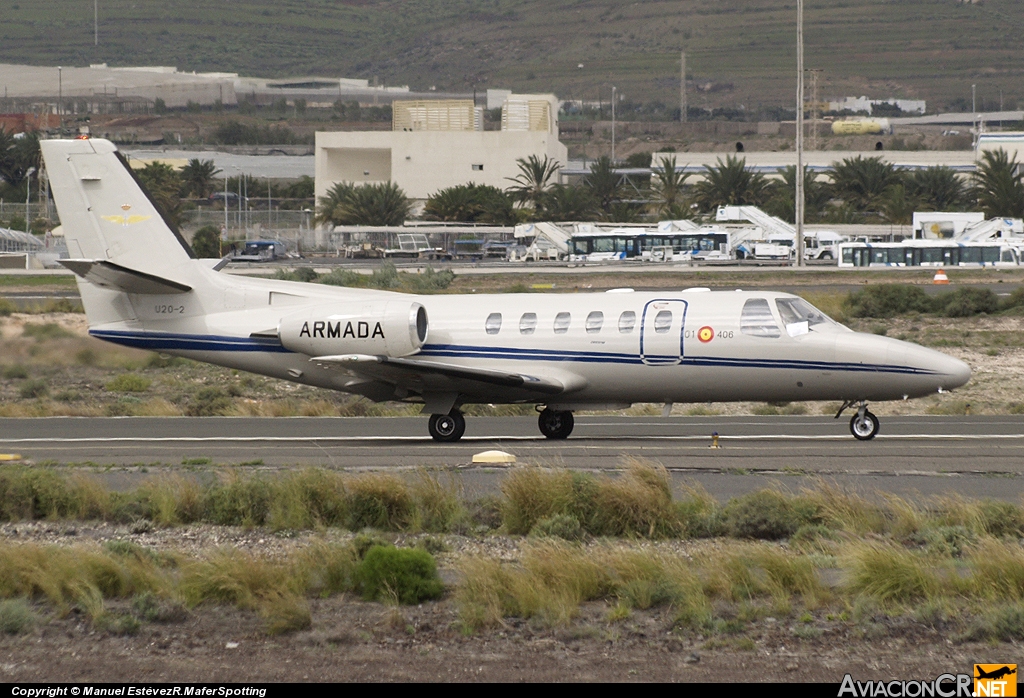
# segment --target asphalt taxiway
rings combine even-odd
[[[667,417],[578,416],[572,437],[562,442],[541,438],[532,417],[468,417],[466,436],[455,444],[436,444],[426,434],[426,418],[74,418],[0,419],[0,453],[20,454],[23,463],[75,464],[120,473],[115,480],[126,483],[166,467],[232,465],[271,469],[313,466],[358,470],[407,470],[425,466],[452,468],[474,493],[497,490],[504,468],[473,466],[472,455],[492,448],[514,454],[518,464],[548,465],[597,471],[621,469],[629,457],[655,460],[668,468],[677,484],[698,481],[722,499],[775,483],[790,490],[811,485],[819,477],[859,490],[991,497],[1019,501],[1024,493],[1024,416],[883,417],[880,435],[870,442],[858,442],[848,433],[848,414],[840,419],[801,416]],[[712,433],[718,431],[720,448],[712,448]]]

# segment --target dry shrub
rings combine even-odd
[[[962,526],[979,535],[1021,537],[1024,533],[1024,510],[1020,507],[1008,502],[989,499],[977,500],[969,500],[959,495],[951,495],[935,499],[935,507],[939,512],[938,517],[940,524],[948,526]]]
[[[599,480],[595,512],[595,533],[614,536],[633,535],[652,537],[671,536],[679,532],[679,524],[672,505],[671,482],[667,471],[659,464],[629,458],[626,472],[617,479],[605,479]]]
[[[972,593],[981,598],[1009,601],[1024,601],[1024,550],[1018,544],[1012,543],[1008,544],[986,539],[970,554],[969,558],[973,568],[969,580]]]
[[[929,514],[924,508],[908,499],[888,493],[881,493],[885,501],[888,521],[888,532],[898,539],[905,539],[918,533],[929,525]]]
[[[463,499],[463,489],[460,481],[449,472],[443,480],[438,473],[422,469],[413,481],[410,488],[416,505],[415,528],[422,531],[440,533],[451,532],[458,523],[466,518],[467,514]]]
[[[342,476],[329,470],[309,468],[296,473],[291,473],[280,477],[274,481],[268,523],[274,530],[299,530],[324,526],[339,526],[344,523],[348,509],[346,488]]]
[[[91,547],[77,546],[68,548],[53,546],[0,544],[0,597],[45,598],[63,614],[68,612],[74,604],[81,607],[93,618],[102,612],[102,599],[107,598],[125,598],[148,591],[154,591],[164,585],[163,576],[154,561],[135,557],[118,557]]]
[[[205,559],[185,565],[178,591],[187,604],[194,606],[207,602],[231,604],[241,609],[254,610],[265,620],[267,634],[278,634],[311,627],[311,615],[307,603],[303,597],[305,577],[295,574],[295,565],[290,561],[273,561],[226,549],[217,552]]]
[[[718,536],[724,534],[724,525],[721,507],[712,495],[699,483],[691,483],[683,488],[683,496],[676,504],[676,515],[679,525],[679,534],[684,537],[695,538],[701,538]]]
[[[849,532],[858,535],[885,532],[887,525],[886,516],[882,509],[857,494],[821,479],[813,489],[804,489],[801,496],[816,507],[819,517],[827,527]]]
[[[801,498],[792,497],[770,488],[749,493],[732,499],[723,510],[725,528],[733,536],[740,538],[752,538],[774,540],[790,537],[803,525],[811,522],[817,514],[817,509],[814,503]]]
[[[350,530],[359,530],[369,528],[398,531],[407,529],[413,521],[415,510],[413,499],[408,487],[403,480],[393,475],[381,474],[369,474],[359,476],[348,481],[348,503],[347,526]]]
[[[205,513],[203,489],[194,478],[187,478],[177,474],[164,474],[146,480],[141,486],[138,493],[140,499],[147,504],[148,518],[158,525],[167,526],[201,521]]]
[[[847,574],[846,587],[850,592],[872,597],[883,603],[899,603],[933,599],[953,590],[956,575],[942,574],[950,568],[938,560],[886,543],[864,543],[851,546],[844,556],[844,566]]]
[[[550,470],[537,467],[514,468],[501,483],[502,496],[501,506],[503,526],[508,533],[514,535],[526,535],[539,520],[566,513],[572,501],[572,474],[565,470]]]
[[[814,564],[809,558],[788,552],[776,547],[763,544],[752,543],[732,546],[726,550],[702,557],[707,592],[715,596],[732,601],[745,601],[761,597],[770,597],[779,605],[786,605],[791,597],[798,596],[809,606],[815,606],[827,597],[827,591],[818,578]]]

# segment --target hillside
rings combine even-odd
[[[92,3],[61,0],[19,0],[0,5],[0,62],[43,64],[175,65],[184,70],[227,71],[270,77],[301,74],[378,78],[381,82],[456,91],[501,87],[533,92],[553,90],[566,99],[607,100],[613,83],[631,101],[678,103],[679,50],[687,49],[690,78],[704,89],[691,95],[690,106],[744,106],[748,109],[791,103],[794,90],[795,0],[781,4],[764,0],[652,0],[630,3],[602,0],[232,0],[203,4],[182,0],[101,0],[98,48],[93,45]],[[998,108],[1001,89],[1007,109],[1024,102],[1024,52],[1020,51],[1024,22],[1020,0],[985,0],[980,4],[964,4],[957,0],[809,0],[806,10],[806,66],[823,69],[820,96],[855,94],[925,98],[933,105],[959,103],[970,110],[971,83],[977,83],[979,107]]]

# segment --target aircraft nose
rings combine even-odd
[[[945,357],[944,364],[941,370],[943,374],[949,377],[949,384],[944,386],[944,389],[951,389],[959,387],[967,383],[972,375],[971,369],[965,362],[949,357]]]
[[[970,367],[964,362],[937,351],[914,345],[907,345],[907,364],[933,373],[936,378],[937,387],[943,390],[950,390],[960,387],[968,382],[972,373]]]

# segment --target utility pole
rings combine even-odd
[[[62,66],[58,66],[59,95],[57,108],[59,119],[60,134],[63,134],[63,117],[62,94]]]
[[[612,103],[611,107],[612,125],[611,150],[611,155],[612,165],[614,166],[615,162],[616,126],[615,109],[616,95],[616,87],[612,86]]]
[[[811,105],[811,119],[812,123],[811,136],[811,144],[810,149],[815,152],[818,148],[818,124],[820,116],[820,105],[818,95],[818,77],[823,69],[808,69],[811,79],[811,90],[812,94]]]
[[[94,0],[94,46],[98,46],[98,0]]]
[[[687,110],[686,77],[686,53],[684,50],[681,54],[680,92],[681,96],[681,109],[680,120],[683,124],[687,122]]]
[[[803,0],[797,0],[797,66],[798,82],[797,86],[796,143],[797,158],[796,169],[795,223],[796,233],[796,258],[795,263],[797,267],[804,267],[804,236],[803,232],[804,214],[804,171],[803,158],[804,62],[803,29]]]

